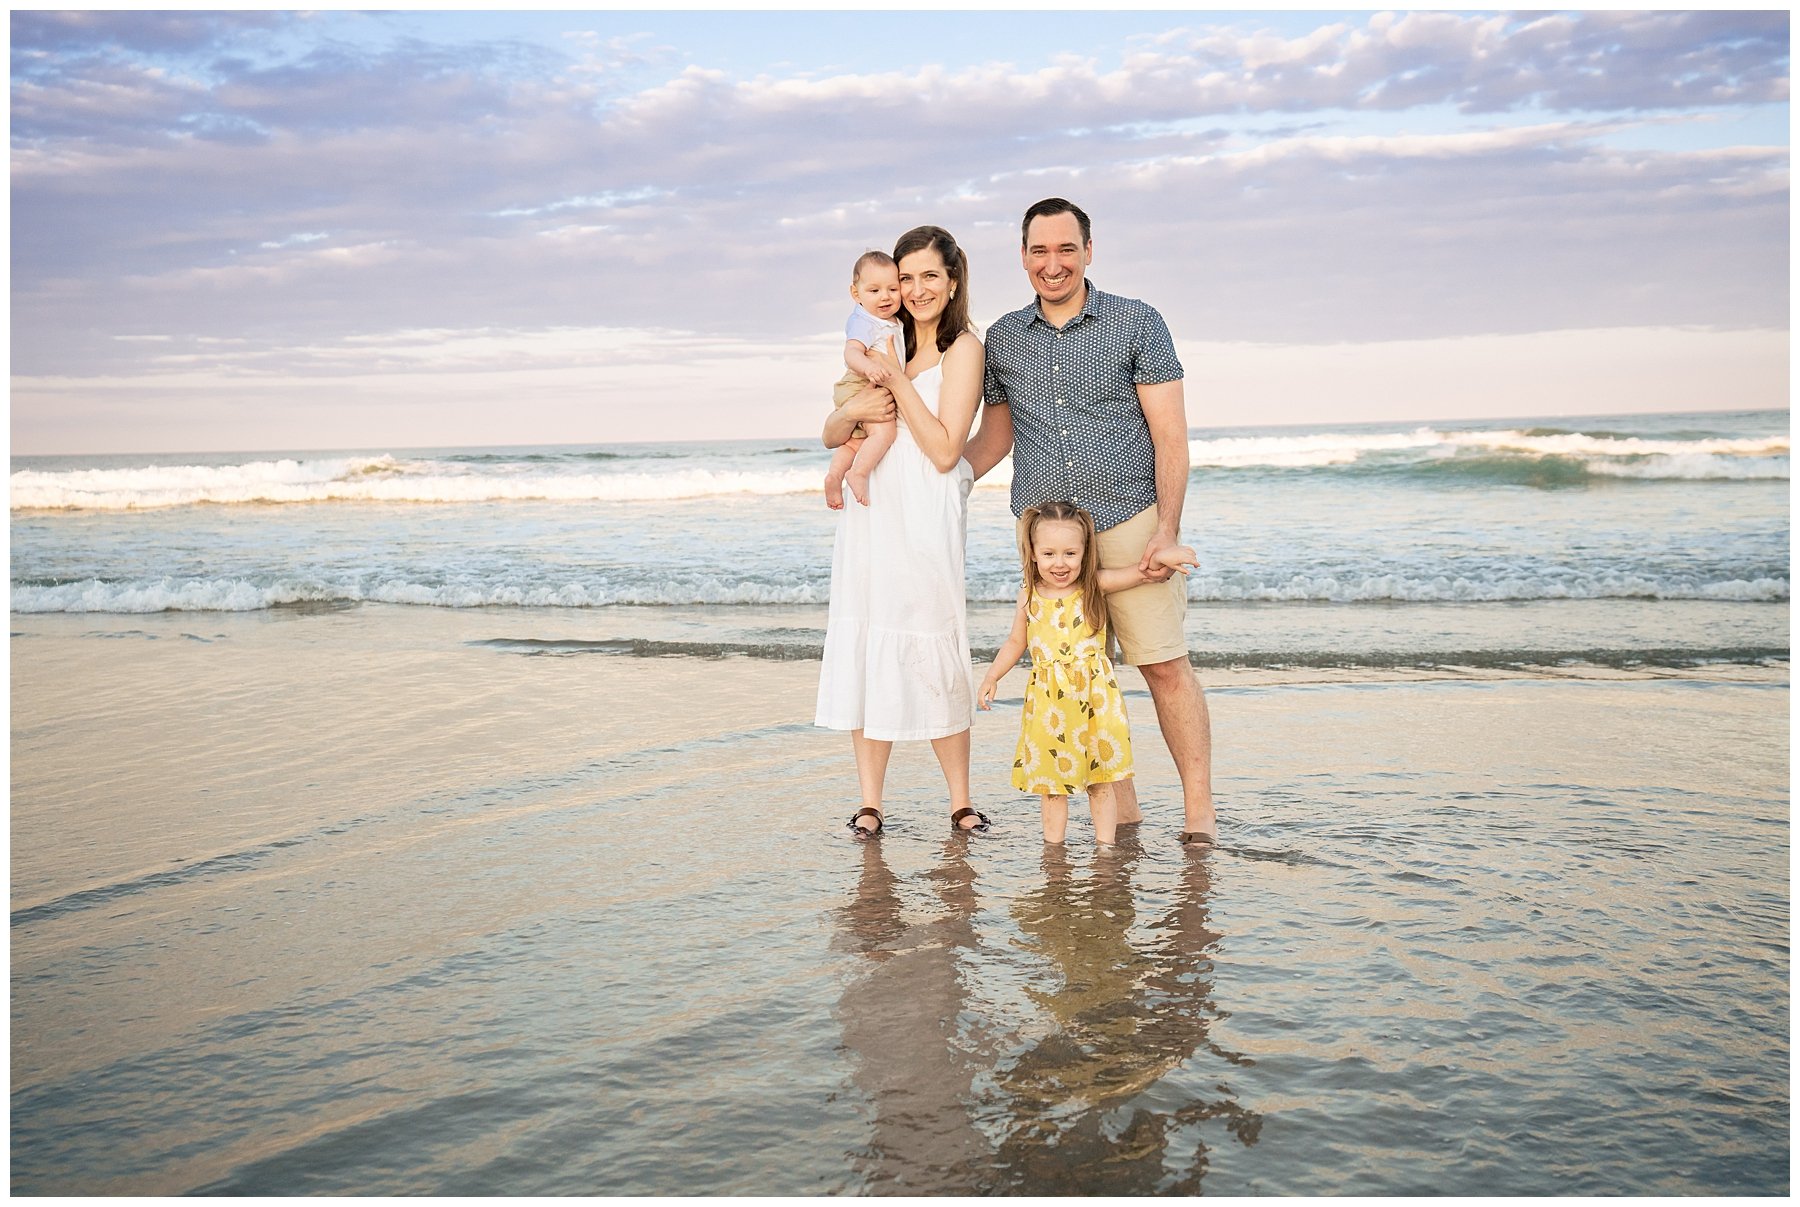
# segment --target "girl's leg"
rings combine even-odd
[[[965,730],[945,737],[932,739],[931,744],[945,778],[950,797],[950,811],[952,815],[964,807],[973,807],[970,792],[970,730]],[[972,815],[964,818],[960,824],[964,830],[980,823],[979,819]]]
[[[1113,782],[1091,784],[1088,788],[1088,792],[1096,839],[1102,846],[1115,844],[1118,819],[1117,795]]]
[[[867,506],[867,486],[873,469],[897,440],[897,423],[890,421],[865,425],[868,433],[848,470],[847,481],[860,504]]]
[[[882,798],[885,775],[892,749],[892,742],[865,738],[863,730],[855,730],[851,733],[863,806],[881,810],[883,806]],[[864,816],[857,823],[860,828],[873,831],[877,824],[874,819]]]
[[[1065,837],[1068,818],[1068,797],[1059,795],[1040,795],[1044,840],[1049,843],[1062,843]]]

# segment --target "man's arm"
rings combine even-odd
[[[1147,545],[1139,567],[1155,581],[1163,581],[1173,572],[1166,567],[1154,563],[1153,558],[1161,549],[1179,543],[1181,518],[1190,468],[1190,458],[1183,382],[1179,379],[1167,382],[1136,385],[1136,391],[1154,444],[1157,509],[1157,527]]]
[[[978,430],[964,447],[963,458],[969,463],[976,479],[981,478],[1010,453],[1013,443],[1013,426],[1010,405],[991,403],[983,406]]]

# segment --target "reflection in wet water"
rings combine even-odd
[[[1166,1086],[1164,1076],[1200,1052],[1229,1066],[1251,1062],[1214,1042],[1208,1030],[1221,1013],[1212,1000],[1212,953],[1220,937],[1208,912],[1209,875],[1204,858],[1188,860],[1167,913],[1139,928],[1132,875],[1142,853],[1131,837],[1079,868],[1061,846],[1044,846],[1041,885],[1013,899],[1009,912],[1021,938],[1012,941],[1026,961],[1020,1018],[985,1017],[973,1007],[965,976],[980,941],[974,920],[981,903],[963,841],[948,840],[938,863],[918,878],[928,890],[925,909],[907,909],[907,884],[889,868],[880,842],[864,843],[857,894],[837,912],[838,948],[862,958],[837,1007],[845,1044],[856,1056],[855,1082],[873,1104],[873,1139],[854,1159],[869,1191],[880,1193],[1012,1193],[1055,1194],[1200,1193],[1209,1151],[1199,1125],[1216,1120],[1236,1144],[1254,1145],[1262,1121],[1220,1080],[1201,1098]]]

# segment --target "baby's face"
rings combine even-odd
[[[852,286],[852,296],[864,309],[877,318],[891,318],[899,309],[901,302],[900,288],[897,267],[890,265],[868,264],[858,276]]]

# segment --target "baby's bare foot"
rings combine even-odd
[[[859,504],[868,506],[867,490],[870,474],[866,471],[852,469],[846,476],[846,481]]]
[[[824,484],[825,499],[829,509],[840,510],[844,507],[841,482],[836,475],[827,475]]]

